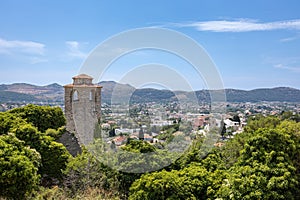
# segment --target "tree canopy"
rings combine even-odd
[[[41,106],[33,105],[34,104],[29,104],[29,105],[22,107],[13,109],[7,112],[14,114],[15,114],[30,123],[38,129],[39,131],[44,132],[48,129],[50,128],[54,129],[58,129],[60,127],[65,125],[66,121],[64,115],[62,111],[59,107]]]
[[[183,157],[179,159],[175,165],[167,170],[145,174],[135,181],[131,186],[129,199],[300,199],[300,170],[299,166],[300,160],[300,124],[295,121],[286,120],[282,121],[279,117],[269,117],[257,116],[249,120],[249,124],[243,133],[236,136],[227,142],[221,147],[216,147],[204,157],[201,157],[201,140],[193,144]]]
[[[5,197],[19,199],[23,198],[35,189],[36,189],[39,183],[40,177],[38,173],[38,169],[41,164],[41,159],[40,155],[37,151],[26,146],[24,142],[20,140],[12,134],[2,135],[0,137],[0,196]]]
[[[0,149],[1,182],[0,184],[1,188],[0,196],[17,198],[18,195],[24,195],[29,192],[42,181],[45,185],[52,184],[62,179],[62,170],[66,168],[67,163],[70,156],[64,145],[55,141],[65,130],[60,126],[65,124],[64,117],[60,108],[57,108],[29,105],[22,108],[12,110],[4,113],[0,113],[0,136],[1,140]]]

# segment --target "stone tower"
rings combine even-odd
[[[66,127],[67,131],[75,134],[81,144],[87,145],[93,141],[95,128],[98,123],[100,123],[101,113],[101,89],[102,87],[92,82],[93,78],[85,74],[80,74],[80,75],[73,77],[73,84],[69,84],[64,86],[65,90],[65,114],[67,122]]]

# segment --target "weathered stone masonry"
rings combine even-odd
[[[101,114],[101,86],[92,83],[93,78],[85,74],[80,74],[80,75],[73,77],[73,84],[69,84],[64,86],[65,90],[65,114],[67,122],[66,127],[67,131],[74,133],[77,138],[78,138],[80,143],[86,145],[93,141],[95,125],[100,122]]]

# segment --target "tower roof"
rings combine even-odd
[[[79,74],[81,75],[74,76],[73,79],[92,79],[94,78],[86,74]]]
[[[90,76],[85,74],[82,74],[72,77],[73,78],[73,82],[72,84],[68,84],[64,86],[65,88],[82,87],[87,87],[98,88],[102,88],[102,87],[96,84],[93,84],[92,79],[93,81],[93,77]]]

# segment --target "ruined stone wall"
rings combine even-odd
[[[65,102],[65,110],[66,124],[66,130],[71,133],[74,133],[75,135],[75,126],[73,118],[72,105],[72,101],[73,87],[67,86],[65,86],[65,98],[64,96]]]
[[[97,87],[95,91],[95,100],[96,106],[95,106],[97,118],[98,118],[98,122],[100,123],[101,117],[101,87]]]
[[[95,126],[100,122],[101,114],[101,87],[96,85],[66,85],[65,88],[65,113],[67,121],[67,125],[66,127],[68,131],[75,134],[81,144],[87,145],[92,142],[94,138],[94,134]],[[78,99],[74,99],[74,94],[76,90]]]

